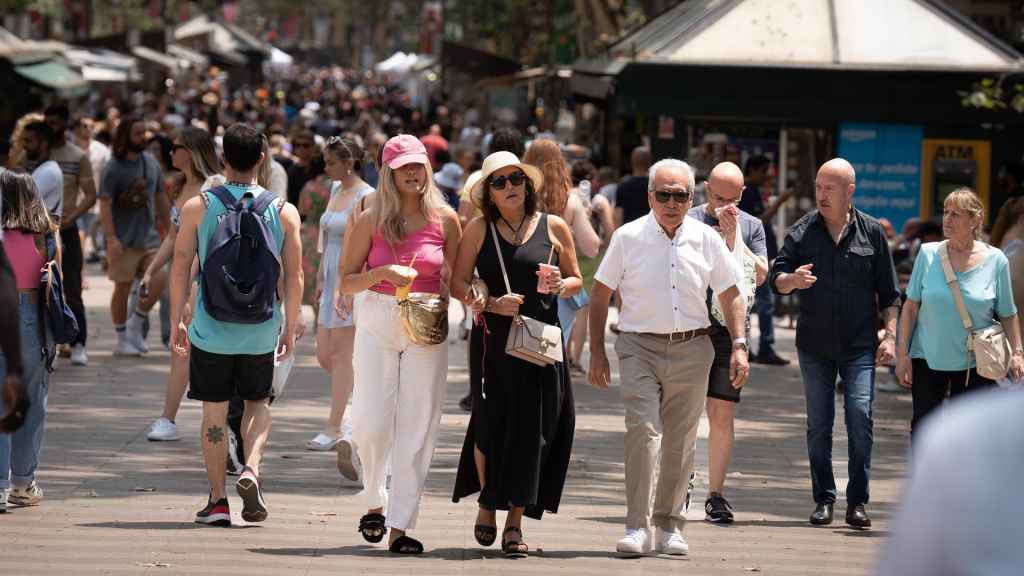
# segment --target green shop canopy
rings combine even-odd
[[[54,90],[61,98],[73,98],[85,95],[89,89],[89,84],[83,77],[61,62],[54,60],[41,62],[16,66],[13,69],[20,75],[40,85]]]

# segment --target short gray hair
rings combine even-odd
[[[693,193],[695,186],[695,177],[693,169],[684,161],[672,158],[668,158],[657,161],[653,164],[649,170],[649,175],[648,192],[653,191],[657,171],[661,168],[682,168],[686,173],[686,188],[688,192]]]

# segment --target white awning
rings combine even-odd
[[[168,55],[159,52],[148,47],[139,45],[132,48],[131,51],[134,56],[138,58],[158,65],[172,72],[176,72],[179,67],[179,63],[177,59]]]
[[[96,66],[84,65],[81,68],[81,73],[84,79],[90,82],[107,82],[122,83],[128,81],[129,77],[128,71]]]
[[[201,68],[205,68],[209,63],[209,59],[204,55],[179,44],[171,44],[167,46],[167,53],[192,67]]]

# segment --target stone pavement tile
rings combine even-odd
[[[114,337],[106,314],[110,284],[91,270],[86,298],[90,316],[90,367],[74,369],[61,360],[51,386],[48,422],[39,479],[47,495],[42,507],[14,509],[0,519],[0,530],[6,549],[2,574],[341,574],[636,574],[868,574],[884,536],[904,477],[910,404],[908,395],[878,394],[875,405],[875,447],[870,512],[876,525],[872,531],[854,531],[841,523],[844,501],[837,503],[837,524],[812,528],[805,521],[812,508],[805,440],[805,414],[798,368],[756,366],[737,412],[736,449],[725,488],[738,520],[732,527],[703,523],[703,501],[707,492],[707,422],[701,425],[693,501],[685,534],[692,549],[687,558],[652,557],[628,560],[614,558],[613,550],[624,524],[623,413],[617,387],[602,392],[576,382],[577,431],[567,484],[559,513],[524,522],[525,538],[533,553],[520,562],[504,559],[497,544],[483,551],[474,541],[475,497],[452,504],[451,489],[468,418],[456,404],[468,388],[463,341],[454,342],[441,432],[417,527],[410,534],[423,540],[428,552],[423,558],[393,558],[382,545],[367,545],[355,529],[361,510],[352,487],[342,486],[332,453],[307,452],[302,445],[320,430],[326,416],[328,384],[313,355],[312,338],[303,339],[290,387],[272,410],[275,423],[262,470],[270,516],[263,524],[247,525],[239,519],[240,503],[229,477],[228,494],[236,526],[231,529],[202,527],[191,522],[207,491],[199,441],[200,405],[186,399],[177,419],[183,440],[172,443],[147,443],[144,434],[161,409],[169,356],[159,343],[155,313],[148,357],[139,360],[110,357]],[[840,490],[845,486],[846,448],[841,396],[837,396],[835,469]],[[792,330],[777,329],[780,353],[793,358]]]

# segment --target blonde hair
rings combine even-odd
[[[26,126],[34,122],[41,122],[45,121],[45,116],[37,112],[31,112],[26,114],[18,119],[10,137],[11,149],[9,155],[12,166],[17,166],[22,164],[24,160],[24,150],[21,143],[21,138]]]
[[[398,244],[403,241],[405,235],[401,210],[401,198],[400,193],[394,181],[394,171],[385,163],[381,169],[377,193],[374,202],[374,227],[390,245]],[[430,164],[424,165],[426,173],[426,184],[420,199],[420,210],[427,220],[433,222],[440,222],[447,204],[434,182],[434,175]]]
[[[565,210],[572,187],[572,182],[568,165],[557,142],[553,140],[543,139],[533,142],[526,151],[522,162],[536,166],[543,174],[543,184],[538,192],[540,211],[561,216]]]
[[[975,217],[979,221],[973,232],[976,239],[980,238],[981,234],[981,229],[984,219],[984,206],[979,196],[971,189],[967,187],[962,187],[956,189],[949,194],[943,203],[943,209],[949,207],[963,211]]]

